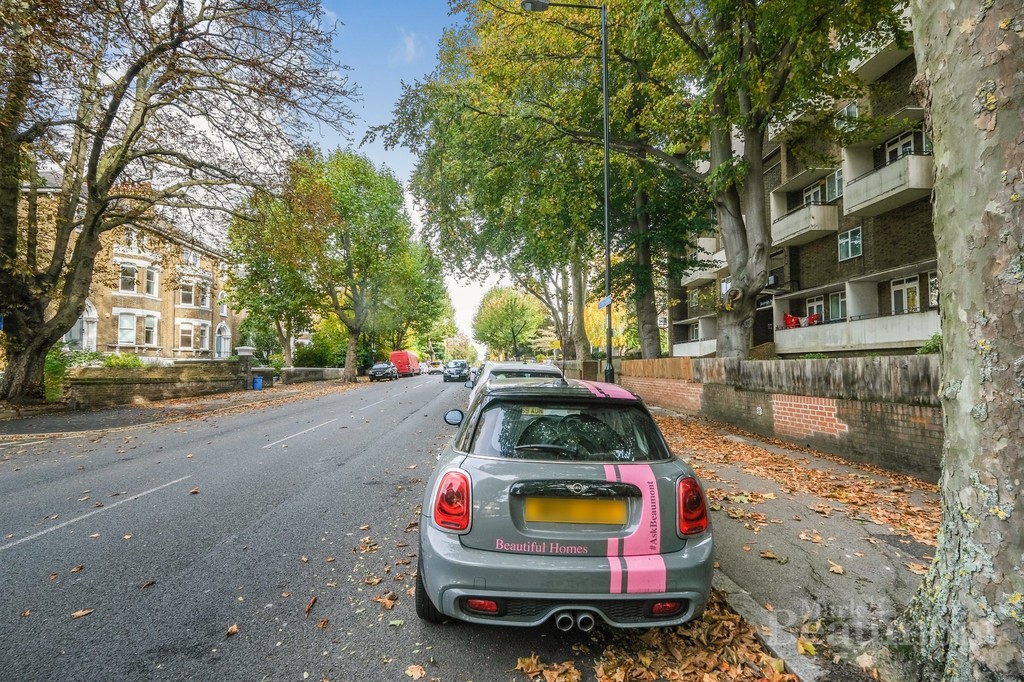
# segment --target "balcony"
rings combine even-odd
[[[697,245],[704,253],[699,253],[694,256],[709,263],[703,268],[692,270],[681,278],[681,286],[690,287],[696,287],[716,280],[718,275],[727,268],[724,249],[720,248],[717,238],[699,238]]]
[[[703,339],[701,340],[672,345],[672,357],[706,357],[715,355],[717,344],[717,339]]]
[[[846,183],[844,195],[844,207],[845,215],[867,216],[876,216],[930,195],[933,187],[933,157],[929,154],[912,153],[905,155],[890,163],[851,180]]]
[[[797,246],[811,242],[831,233],[837,233],[839,224],[839,210],[837,205],[811,202],[775,220],[772,225],[772,247],[779,247]]]
[[[888,316],[875,316],[866,318],[798,328],[777,330],[775,336],[776,352],[781,355],[799,355],[809,353],[831,353],[847,351],[863,352],[877,350],[914,348],[922,345],[940,330],[939,317],[936,311],[928,311]]]

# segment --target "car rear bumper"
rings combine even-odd
[[[462,546],[457,535],[440,531],[426,518],[421,518],[420,567],[429,598],[438,610],[451,617],[470,622],[516,626],[537,626],[561,612],[587,612],[615,627],[644,627],[677,625],[699,617],[704,609],[711,586],[713,541],[710,533],[687,544],[682,551],[660,555],[665,571],[665,591],[612,593],[613,573],[620,575],[628,571],[620,557],[594,557],[521,554],[471,549]],[[470,597],[497,600],[502,606],[498,615],[476,613],[465,609],[465,600]],[[663,617],[652,616],[651,605],[666,601],[684,602],[679,612]]]

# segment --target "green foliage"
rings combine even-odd
[[[59,401],[63,393],[63,383],[69,364],[69,359],[65,350],[59,345],[50,349],[46,356],[44,367],[44,376],[45,396],[47,401]]]
[[[269,357],[267,364],[275,369],[276,374],[280,375],[285,363],[285,359],[283,353],[272,353]]]
[[[506,287],[495,287],[486,292],[473,319],[473,335],[478,342],[486,344],[492,353],[497,352],[518,356],[529,350],[533,341],[546,317],[544,310],[535,299],[515,289]]]
[[[930,339],[917,350],[917,354],[920,355],[937,353],[941,352],[942,346],[942,337],[941,333],[935,333],[930,338]]]
[[[254,362],[258,365],[272,364],[272,357],[276,354],[282,354],[282,347],[273,322],[260,315],[249,314],[240,326],[240,335],[245,344],[254,347]],[[280,360],[283,364],[283,354]]]
[[[811,360],[824,359],[828,359],[828,356],[826,354],[817,352],[802,354],[798,359]]]
[[[311,344],[298,346],[294,352],[293,362],[296,367],[337,367],[342,365],[342,359],[338,348],[321,345]]]
[[[144,367],[144,364],[138,356],[128,353],[114,353],[105,357],[103,361],[103,366],[110,368],[139,368]]]

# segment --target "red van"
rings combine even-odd
[[[390,353],[389,360],[396,366],[399,377],[417,375],[420,373],[418,357],[414,352],[403,350],[395,350]]]

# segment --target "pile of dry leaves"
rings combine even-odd
[[[678,627],[635,630],[600,630],[610,641],[598,642],[605,647],[596,663],[595,674],[599,682],[652,682],[656,680],[716,682],[796,682],[796,676],[785,672],[783,662],[771,656],[756,638],[754,629],[728,608],[724,596],[714,591],[702,619]],[[535,656],[519,659],[516,669],[522,671],[532,680],[547,682],[578,682],[583,676],[574,661],[550,664],[544,664]]]
[[[749,474],[777,483],[785,494],[806,493],[834,502],[849,515],[865,517],[876,523],[889,526],[895,534],[912,537],[919,542],[934,546],[940,521],[940,509],[936,498],[911,502],[914,493],[936,494],[937,487],[912,477],[893,473],[867,464],[854,463],[829,455],[745,432],[728,425],[689,418],[663,417],[655,418],[673,450],[687,459],[704,481],[718,480],[712,468],[715,464],[737,465]],[[733,434],[765,442],[792,452],[796,451],[851,467],[857,471],[838,473],[812,464],[809,459],[800,459],[734,440]],[[827,515],[835,509],[829,504],[824,504],[814,511]],[[709,490],[709,498],[715,494]]]

